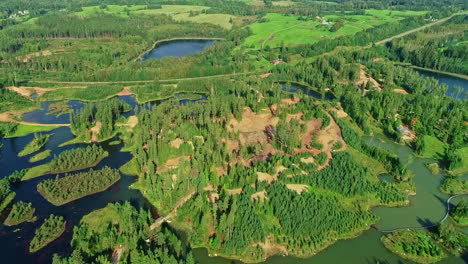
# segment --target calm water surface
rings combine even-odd
[[[145,61],[149,59],[160,59],[166,57],[182,57],[202,52],[206,48],[211,46],[220,41],[214,40],[176,40],[159,43],[153,50],[144,55],[140,59],[140,61]]]

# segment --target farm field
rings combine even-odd
[[[328,15],[319,19],[305,21],[300,20],[298,16],[287,16],[279,14],[270,13],[266,15],[262,21],[249,26],[253,33],[244,41],[244,46],[252,48],[260,48],[266,45],[273,47],[277,47],[283,45],[308,44],[312,44],[324,39],[329,39],[348,35],[352,35],[360,31],[394,21],[404,19],[405,17],[422,15],[426,12],[406,11],[368,10],[365,15]],[[334,33],[330,31],[333,24],[340,20],[344,20],[344,25]]]
[[[121,5],[108,5],[104,8],[99,7],[101,6],[96,6],[82,7],[82,11],[78,12],[76,12],[77,15],[86,16],[87,16],[100,13],[117,15],[123,17],[128,17],[130,12],[130,11],[134,11],[144,9],[146,8],[146,5],[131,5],[127,6]]]
[[[205,6],[176,5],[162,5],[162,9],[156,9],[138,10],[131,13],[136,14],[155,15],[164,14],[172,16],[174,20],[181,21],[186,21],[198,23],[208,23],[218,25],[229,30],[232,26],[232,21],[236,16],[225,14],[202,14],[201,12],[210,8]]]

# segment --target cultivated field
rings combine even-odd
[[[280,14],[272,13],[267,14],[261,21],[249,26],[253,33],[244,43],[244,46],[252,48],[259,48],[266,45],[273,47],[277,47],[283,44],[287,45],[302,44],[312,44],[318,42],[323,39],[335,38],[340,36],[351,35],[363,30],[390,22],[400,20],[410,16],[422,15],[426,12],[404,11],[372,10],[367,10],[365,15],[349,15],[345,14],[329,15],[322,18],[318,17],[312,20],[302,20],[297,16],[285,16]],[[338,20],[343,20],[344,25],[335,32],[329,31]]]

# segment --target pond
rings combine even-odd
[[[419,74],[425,77],[430,78],[434,78],[440,83],[438,84],[443,84],[447,85],[448,89],[446,95],[455,99],[459,99],[464,100],[468,99],[468,80],[445,74],[428,71],[420,70],[416,70]],[[457,88],[462,88],[458,90]]]
[[[162,42],[157,44],[154,49],[147,53],[142,56],[138,61],[145,61],[151,59],[160,59],[166,57],[182,57],[202,52],[206,48],[212,46],[220,40],[214,40],[192,39],[187,40],[175,40]]]

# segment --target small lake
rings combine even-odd
[[[182,57],[202,52],[205,48],[213,46],[216,43],[220,41],[216,40],[200,40],[195,39],[191,40],[175,40],[158,43],[155,48],[141,57],[138,61],[145,61],[151,59],[160,59],[166,57]]]
[[[455,99],[465,100],[468,99],[468,80],[445,74],[428,71],[420,70],[415,70],[424,77],[430,78],[434,78],[440,83],[438,84],[443,84],[447,85],[448,89],[446,95]],[[460,92],[455,88],[461,88]]]

